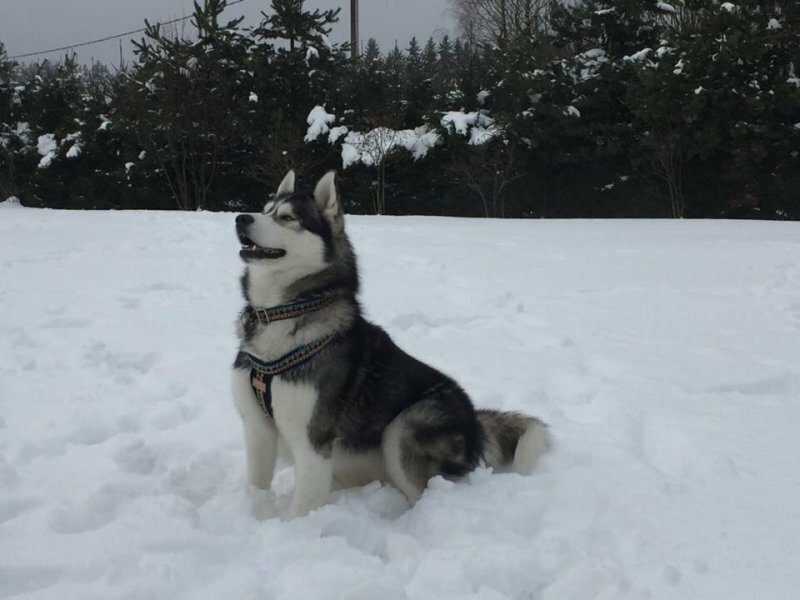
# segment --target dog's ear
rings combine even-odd
[[[324,217],[328,220],[335,232],[342,232],[344,228],[343,215],[336,188],[335,181],[336,171],[329,171],[318,182],[314,192],[314,196],[318,206]]]
[[[294,193],[295,189],[296,176],[294,170],[290,170],[283,179],[280,184],[275,195],[278,196],[285,194],[290,194]]]

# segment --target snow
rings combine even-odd
[[[648,55],[652,52],[652,48],[645,48],[631,55],[622,57],[624,61],[633,62],[638,62],[646,59]]]
[[[361,158],[361,153],[356,146],[345,143],[342,146],[341,153],[343,169],[347,169],[349,166],[360,163]]]
[[[567,72],[572,76],[575,81],[587,81],[598,76],[603,65],[609,63],[608,55],[602,48],[594,48],[586,51],[575,56],[576,61],[579,66],[577,70],[568,67]]]
[[[449,132],[461,135],[469,136],[468,144],[473,145],[481,145],[500,135],[501,131],[496,125],[494,120],[487,115],[480,112],[471,112],[467,113],[460,111],[445,112],[440,121],[441,126]]]
[[[582,53],[582,56],[588,58],[601,59],[607,57],[607,53],[603,49],[599,48],[594,48]]]
[[[58,146],[54,133],[49,133],[38,136],[37,143],[37,150],[40,156],[42,157],[38,164],[38,168],[45,168],[49,167],[56,156],[56,153]]]
[[[82,151],[81,145],[78,143],[74,143],[69,149],[66,154],[66,158],[75,158],[79,157]]]
[[[54,133],[48,133],[38,137],[37,142],[37,151],[42,156],[46,156],[56,150],[58,146]]]
[[[321,135],[328,133],[329,127],[336,119],[335,115],[328,113],[323,106],[318,105],[311,110],[307,118],[307,124],[309,125],[305,139],[306,143],[317,139]]]
[[[335,144],[338,139],[347,134],[350,129],[346,126],[338,126],[330,129],[328,140],[330,144]]]
[[[486,143],[499,134],[497,128],[488,128],[477,126],[470,129],[470,138],[468,142],[469,145],[481,145]]]
[[[661,45],[655,51],[656,55],[659,59],[673,51],[673,48],[670,47],[665,45]]]
[[[581,114],[579,110],[574,106],[570,105],[565,108],[563,112],[564,116],[571,116],[575,117],[580,118]]]
[[[672,13],[676,13],[676,9],[670,4],[663,2],[657,2],[656,7],[657,5],[657,8],[665,12]]]
[[[342,147],[342,161],[344,170],[358,162],[367,166],[380,165],[389,154],[401,148],[410,151],[415,161],[425,157],[430,149],[440,143],[440,137],[435,131],[431,131],[427,126],[422,126],[415,129],[397,130],[384,127],[379,127],[364,133],[353,131],[348,132],[344,139]],[[337,132],[336,140],[344,132]],[[331,135],[331,144],[335,141]]]
[[[767,25],[767,29],[770,30],[778,30],[782,29],[782,26],[778,20],[774,18],[770,18]]]
[[[731,12],[735,11],[736,7],[733,3],[727,2],[725,2],[720,5],[721,9],[727,12]]]
[[[26,145],[31,143],[31,128],[29,122],[18,122],[15,129],[15,133],[20,139]]]
[[[258,94],[252,91],[251,90],[248,97],[248,101],[251,103],[258,103],[259,99]]]
[[[461,111],[451,111],[445,113],[441,120],[441,125],[446,129],[452,129],[457,133],[462,135],[466,135],[469,127],[474,126],[480,115],[478,112],[473,112],[465,113]]]
[[[797,223],[681,221],[497,221],[424,218],[348,217],[348,226],[361,260],[365,310],[406,349],[455,376],[481,406],[525,410],[549,421],[556,444],[537,472],[529,478],[478,471],[461,483],[434,480],[414,509],[395,490],[378,484],[331,494],[327,505],[303,519],[286,521],[292,471],[280,464],[273,494],[246,488],[242,435],[228,389],[228,369],[236,348],[232,325],[240,306],[234,214],[150,212],[69,212],[16,207],[0,216],[2,287],[0,294],[0,595],[28,600],[59,598],[142,598],[482,599],[790,600],[800,588],[800,486],[796,458],[800,453],[800,227]]]
[[[441,139],[438,133],[429,129],[424,125],[413,130],[413,135],[406,135],[403,143],[405,148],[412,153],[414,160],[418,160],[427,156],[428,151],[440,143]],[[475,131],[473,131],[473,139],[475,136]],[[470,143],[483,143],[474,141]]]
[[[319,51],[315,48],[311,46],[309,46],[306,51],[306,61],[309,62],[313,59],[318,59],[319,57]]]
[[[487,99],[491,96],[491,92],[487,90],[482,90],[477,93],[476,99],[480,105],[484,105],[485,104]]]
[[[0,209],[6,210],[10,209],[21,208],[21,203],[18,197],[14,196],[10,196],[1,202],[0,200]]]

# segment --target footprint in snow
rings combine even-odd
[[[149,419],[150,425],[157,431],[169,430],[194,420],[199,416],[202,410],[199,404],[190,404],[183,401],[179,401],[170,404],[157,412]]]
[[[167,485],[179,495],[188,500],[198,507],[204,504],[222,488],[227,476],[232,471],[231,466],[219,453],[206,453],[195,458],[188,464],[174,468],[167,476]]]
[[[140,308],[142,303],[140,298],[121,297],[123,298],[119,298],[119,301],[125,309],[135,310]]]
[[[0,566],[0,598],[6,598],[25,595],[53,586],[61,579],[61,573],[59,569],[36,567],[8,567]]]
[[[38,506],[39,502],[33,498],[15,497],[0,498],[0,524],[7,522],[28,511]]]
[[[117,465],[123,472],[140,475],[146,475],[151,473],[155,469],[157,454],[141,440],[126,446],[117,452],[115,456],[115,461]]]
[[[4,457],[1,453],[0,455],[0,487],[10,487],[17,482],[19,478],[15,470]]]
[[[88,327],[93,323],[90,319],[74,318],[55,318],[44,323],[39,327],[42,329],[80,329]]]
[[[97,422],[86,421],[81,423],[67,435],[66,440],[69,443],[86,446],[101,444],[119,432],[108,424]]]
[[[789,396],[800,392],[800,379],[796,376],[790,373],[783,373],[750,381],[737,383],[719,385],[697,390],[691,390],[692,393],[701,393],[714,394],[718,393],[729,394],[738,394],[746,396],[779,395]]]
[[[800,303],[789,305],[788,309],[790,320],[793,324],[796,329],[800,330]]]
[[[391,324],[392,328],[402,331],[406,331],[414,327],[419,327],[429,329],[451,326],[461,327],[467,324],[476,322],[483,319],[476,317],[454,317],[430,318],[420,313],[406,313],[398,316],[392,319]]]
[[[84,353],[83,358],[84,363],[91,366],[104,365],[119,371],[132,371],[142,374],[148,373],[160,360],[160,354],[151,352],[149,353],[135,353],[113,352],[104,343],[100,342],[93,345],[89,350]]]
[[[71,501],[56,508],[51,515],[50,524],[51,530],[56,533],[67,534],[81,533],[99,529],[112,522],[116,517],[120,507],[135,498],[139,492],[137,488],[129,486],[106,486],[85,500],[81,501]]]
[[[165,291],[172,292],[187,289],[183,286],[167,282],[154,282],[140,287],[130,289],[129,291],[140,293],[141,292],[160,292]]]

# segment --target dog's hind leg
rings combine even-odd
[[[388,479],[408,500],[413,505],[419,499],[429,478],[418,472],[409,463],[410,456],[406,456],[406,449],[408,445],[410,436],[404,416],[401,414],[390,423],[385,430],[383,435],[382,448],[384,466]]]
[[[471,405],[460,400],[460,388],[444,390],[440,388],[436,396],[419,402],[403,410],[385,429],[382,442],[384,465],[390,482],[402,492],[412,505],[418,500],[431,477],[441,475],[447,478],[457,478],[474,469],[481,457],[481,443],[480,434]]]
[[[245,442],[249,483],[259,489],[269,489],[273,477],[276,461],[278,434],[274,423],[270,417],[263,412],[251,388],[249,370],[234,369],[232,379],[234,402],[242,418]]]

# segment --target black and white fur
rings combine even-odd
[[[236,225],[246,267],[241,283],[248,306],[272,307],[322,294],[336,298],[322,309],[296,318],[263,325],[240,326],[241,347],[233,368],[233,396],[243,421],[249,480],[257,488],[268,489],[274,472],[279,437],[288,444],[296,473],[291,515],[301,516],[322,505],[331,489],[380,480],[391,483],[413,503],[420,497],[429,479],[438,474],[451,478],[466,474],[483,461],[494,468],[508,468],[528,474],[547,445],[547,427],[534,417],[488,410],[475,410],[467,394],[449,377],[403,352],[382,329],[363,319],[357,298],[359,283],[355,257],[344,228],[344,219],[332,171],[319,181],[313,194],[295,191],[295,174],[289,172],[261,214],[237,216]],[[274,377],[271,384],[274,420],[262,411],[252,390],[245,352],[265,361],[277,360],[295,348],[334,333],[334,340],[306,364]]]

